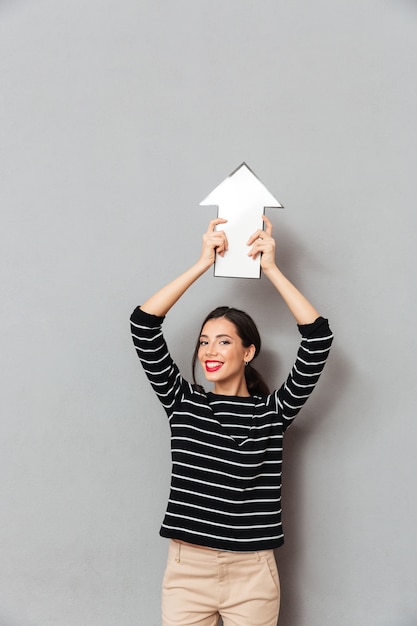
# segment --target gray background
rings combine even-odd
[[[158,535],[169,486],[168,430],[165,418],[139,367],[130,341],[128,318],[133,307],[191,263],[199,255],[201,234],[216,210],[197,204],[244,159],[286,208],[267,212],[274,223],[280,266],[330,320],[337,337],[328,367],[316,392],[287,437],[285,477],[285,546],[277,552],[283,594],[280,626],[415,626],[417,622],[416,383],[416,324],[417,4],[410,0],[210,0],[0,1],[1,253],[0,626],[158,626],[161,581],[167,545]],[[186,295],[165,322],[171,350],[185,374],[201,316],[214,305],[226,303],[246,308],[262,329],[265,351],[258,364],[273,385],[281,382],[292,362],[298,336],[291,317],[267,280],[215,279],[209,271]]]

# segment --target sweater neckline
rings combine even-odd
[[[211,392],[207,392],[207,397],[211,400],[217,400],[229,402],[233,403],[234,401],[250,403],[256,401],[256,396],[240,396],[220,394],[215,393],[210,391]]]
[[[250,423],[243,439],[239,440],[232,435],[221,421],[216,415],[211,406],[210,408],[211,412],[219,427],[224,434],[240,449],[250,438],[254,424],[255,414],[256,396],[231,396],[219,394],[215,394],[214,392],[207,392],[207,397],[209,404],[215,402],[222,402],[234,404],[243,404],[252,405],[253,409],[252,415],[250,417]]]

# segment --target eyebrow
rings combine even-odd
[[[226,337],[233,340],[233,339],[234,338],[227,334],[219,334],[214,337],[217,338]],[[200,337],[201,338],[208,338],[209,336],[205,334],[201,334]]]

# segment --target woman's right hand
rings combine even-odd
[[[215,262],[216,253],[223,257],[228,248],[228,243],[226,235],[223,230],[216,230],[216,227],[227,222],[227,220],[222,218],[216,218],[210,222],[207,230],[203,236],[203,241],[200,262],[208,268]]]

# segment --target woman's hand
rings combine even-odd
[[[225,232],[221,230],[216,230],[216,226],[226,223],[228,220],[221,218],[216,218],[210,222],[207,230],[204,234],[201,254],[199,262],[201,262],[207,268],[214,264],[216,253],[223,257],[228,248],[228,241]]]
[[[247,255],[255,259],[261,253],[261,259],[260,263],[263,270],[268,270],[276,266],[275,257],[275,241],[272,236],[272,225],[269,219],[264,214],[262,218],[265,224],[265,230],[260,229],[253,234],[248,241],[246,245],[253,246]]]
[[[216,226],[227,222],[226,219],[218,218],[211,221],[206,232],[203,236],[203,243],[201,255],[198,261],[182,274],[163,287],[141,305],[141,309],[148,313],[158,316],[165,316],[170,309],[195,281],[208,270],[210,266],[214,263],[216,252],[223,256],[228,248],[227,238],[224,232],[215,230]]]
[[[272,224],[266,216],[262,216],[265,224],[265,231],[259,230],[252,235],[248,241],[248,245],[253,245],[248,255],[254,258],[261,253],[261,266],[265,274],[283,298],[296,320],[298,324],[309,324],[314,322],[320,315],[313,306],[289,280],[285,277],[277,266],[275,260],[275,242],[272,236]]]

